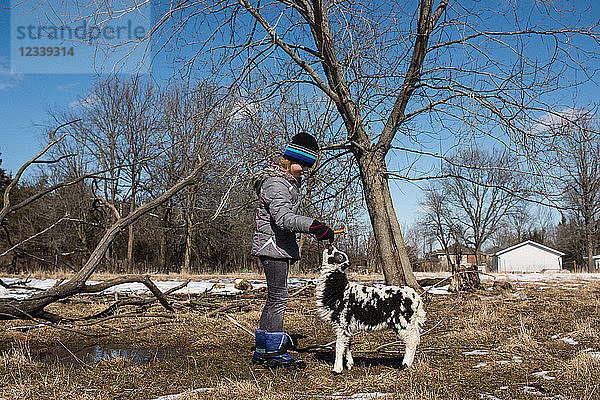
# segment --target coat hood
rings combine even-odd
[[[251,176],[251,184],[257,194],[260,195],[260,189],[264,180],[270,177],[281,177],[293,183],[298,184],[300,183],[300,180],[295,178],[279,165],[274,163],[272,163],[265,166],[256,172]]]

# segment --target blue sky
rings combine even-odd
[[[48,125],[48,109],[66,109],[77,102],[78,98],[83,97],[98,77],[96,74],[65,74],[60,72],[41,74],[21,74],[10,72],[9,21],[8,0],[0,0],[0,62],[0,150],[2,161],[2,167],[14,173],[22,163],[38,152],[41,148],[44,140],[43,135]],[[420,189],[413,184],[401,181],[391,181],[391,186],[400,223],[413,223],[418,208],[417,201],[420,195]],[[583,102],[597,102],[597,88],[588,88],[579,93]],[[579,6],[590,6],[595,3],[590,0],[565,0],[563,4],[571,4]],[[402,161],[395,160],[391,165],[402,164]],[[593,13],[598,14],[597,7],[593,7]],[[169,66],[163,63],[162,68]]]
[[[3,168],[15,172],[21,164],[41,149],[44,127],[48,120],[47,113],[50,108],[63,107],[76,100],[78,95],[88,89],[95,76],[80,74],[22,74],[10,72],[9,26],[10,21],[9,13],[6,9],[7,0],[0,0],[0,73],[0,150]]]

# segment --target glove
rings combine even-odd
[[[333,230],[326,225],[322,223],[315,219],[311,225],[309,229],[309,233],[315,235],[318,240],[329,240],[331,243],[334,239],[334,234]]]

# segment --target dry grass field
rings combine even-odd
[[[600,399],[600,280],[567,284],[513,283],[512,290],[486,290],[475,294],[429,295],[426,302],[428,319],[414,365],[408,370],[399,369],[403,349],[400,345],[376,352],[378,346],[395,340],[393,332],[359,333],[354,339],[355,368],[338,376],[332,375],[333,349],[305,350],[311,346],[324,344],[334,339],[333,331],[316,316],[312,288],[291,298],[285,322],[290,333],[301,336],[298,355],[306,361],[308,367],[302,371],[268,370],[250,364],[252,337],[232,321],[253,330],[259,318],[265,292],[253,291],[230,297],[198,296],[177,297],[174,304],[178,310],[172,315],[156,305],[145,308],[123,307],[116,316],[93,323],[79,322],[58,327],[43,327],[23,332],[11,328],[26,325],[24,321],[0,321],[0,399],[306,399],[519,399],[553,400]],[[82,316],[103,310],[114,298],[75,297],[52,308],[63,315]],[[230,309],[212,312],[225,305],[232,305]]]

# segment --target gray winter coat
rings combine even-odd
[[[302,199],[300,191],[300,182],[276,164],[272,164],[255,173],[252,178],[252,183],[258,196],[258,208],[256,216],[256,224],[252,244],[251,254],[257,256],[265,256],[273,258],[298,260],[300,258],[298,242],[300,237],[300,233],[308,233],[314,219],[300,215],[302,211]]]

